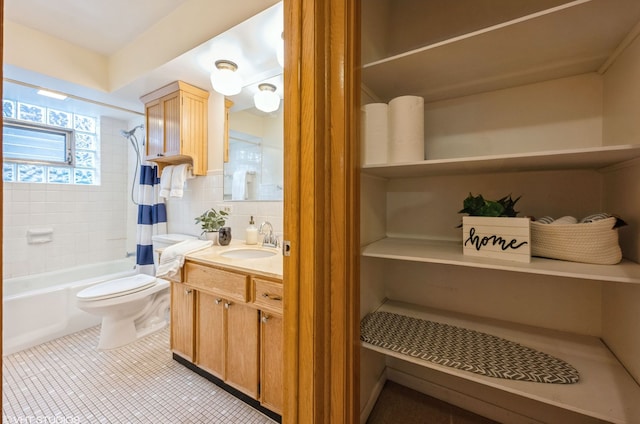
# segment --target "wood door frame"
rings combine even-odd
[[[359,421],[359,252],[360,248],[359,215],[359,130],[360,90],[359,69],[360,53],[359,0],[284,0],[285,53],[285,159],[284,238],[291,242],[291,255],[284,259],[284,318],[285,400],[283,423],[354,423]]]

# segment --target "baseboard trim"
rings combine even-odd
[[[385,367],[383,371],[379,377],[373,389],[367,402],[364,407],[361,411],[360,418],[360,424],[366,424],[367,419],[368,419],[387,380],[387,376],[386,372],[387,368]]]
[[[173,353],[173,359],[187,368],[210,381],[219,387],[232,395],[270,418],[278,423],[282,423],[282,417],[278,414],[262,406],[260,402],[250,397],[238,390],[228,385],[221,380],[179,355]]]

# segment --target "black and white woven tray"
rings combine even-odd
[[[542,383],[571,384],[579,381],[579,372],[569,364],[562,360],[542,352],[496,336],[464,328],[387,312],[374,312],[367,315],[361,322],[361,340],[372,345],[384,348],[426,361],[491,377]]]

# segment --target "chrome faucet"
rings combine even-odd
[[[277,248],[279,244],[278,238],[273,233],[273,228],[271,222],[265,221],[260,224],[259,230],[259,234],[263,235],[263,239],[262,246],[265,247],[272,247]],[[268,227],[268,232],[267,230],[265,227]]]

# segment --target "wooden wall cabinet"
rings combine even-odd
[[[183,163],[191,163],[194,175],[206,175],[207,168],[208,124],[208,92],[181,81],[177,81],[141,97],[141,101],[145,104],[146,141],[145,160],[156,162],[161,170],[167,165],[173,165]]]

